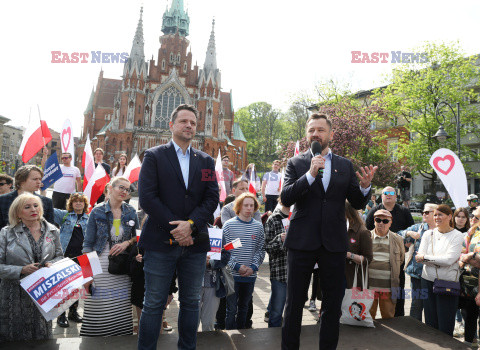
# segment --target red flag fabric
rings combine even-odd
[[[136,154],[132,160],[128,165],[125,170],[124,177],[128,178],[131,183],[138,181],[142,163],[141,162],[137,154]]]
[[[84,278],[92,277],[103,272],[103,271],[100,264],[100,262],[97,254],[96,251],[84,254],[77,257],[79,264],[82,269],[82,273]]]
[[[255,171],[255,166],[253,163],[251,170],[249,182],[249,192],[255,195],[256,195],[255,182],[256,182]]]
[[[103,193],[106,185],[110,180],[110,178],[101,164],[98,164],[87,185],[84,191],[85,196],[89,199],[90,206],[93,207],[98,199]]]
[[[95,170],[95,167],[94,158],[93,154],[89,137],[88,133],[87,136],[86,142],[84,147],[84,151],[82,157],[82,166],[84,169],[84,173],[83,190],[85,191],[89,181]]]
[[[31,159],[47,144],[52,140],[52,137],[48,127],[45,121],[41,120],[40,119],[40,123],[30,123],[25,131],[20,148],[18,154],[22,156],[22,160],[25,164]]]

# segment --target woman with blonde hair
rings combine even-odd
[[[45,320],[31,298],[20,285],[20,279],[44,267],[48,267],[53,263],[62,259],[63,255],[58,229],[43,218],[43,210],[41,198],[29,193],[25,193],[18,196],[11,205],[9,211],[9,225],[3,228],[0,233],[0,343],[6,341],[15,341],[47,339],[52,337],[52,323]]]
[[[130,182],[125,177],[116,177],[108,184],[108,200],[98,205],[91,211],[83,244],[83,252],[87,253],[93,251],[97,252],[103,272],[93,277],[92,294],[86,297],[84,311],[84,318],[79,336],[105,336],[128,335],[133,334],[132,310],[130,301],[131,287],[130,277],[126,274],[109,274],[109,256],[117,256],[133,245],[136,240],[136,230],[139,226],[136,211],[132,206],[124,202],[130,192]]]
[[[55,222],[60,228],[60,240],[65,257],[74,258],[82,254],[82,250],[84,238],[86,231],[88,219],[89,215],[87,213],[89,202],[87,197],[81,193],[72,193],[66,204],[67,210],[54,209]],[[57,324],[61,327],[69,327],[69,320],[79,324],[83,321],[77,311],[78,305],[78,301],[69,307],[69,311],[68,320],[66,317],[66,313],[61,314],[57,319]]]

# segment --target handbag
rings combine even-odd
[[[442,280],[438,278],[438,270],[436,266],[435,267],[436,273],[436,277],[433,284],[433,293],[436,294],[441,295],[460,296],[460,283],[458,280],[458,269],[456,276],[455,281]],[[434,234],[432,230],[432,255],[434,255],[433,244],[434,238]]]
[[[228,266],[225,266],[221,268],[222,273],[221,280],[224,285],[226,292],[226,296],[229,296],[235,293],[235,289],[234,285],[235,285],[234,279],[230,269]]]
[[[478,269],[472,268],[471,272],[463,268],[460,277],[461,297],[467,298],[473,301],[478,293]]]
[[[125,275],[129,274],[130,270],[130,258],[129,260],[131,250],[131,246],[130,246],[122,252],[114,256],[112,255],[108,255],[109,264],[108,267],[108,273],[115,275]],[[110,231],[109,229],[108,240],[111,249],[113,245],[110,235]]]
[[[369,291],[367,288],[368,280],[368,262],[367,260],[366,275],[364,278],[363,267],[363,261],[360,267],[362,274],[362,292],[357,286],[357,277],[359,265],[357,264],[355,268],[355,272],[352,289],[346,289],[341,308],[342,314],[340,318],[340,323],[355,326],[359,326],[375,328],[370,312],[374,299],[370,296],[374,295],[373,291]]]

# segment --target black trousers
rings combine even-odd
[[[477,329],[477,322],[479,314],[479,308],[476,304],[475,299],[469,299],[464,301],[465,307],[461,309],[462,316],[464,320],[465,328],[465,333],[464,335],[465,341],[472,343],[476,333]]]
[[[71,194],[67,193],[62,193],[54,191],[53,190],[52,197],[53,207],[57,209],[65,210],[66,208],[66,203],[68,199],[69,199]]]
[[[405,316],[404,309],[405,299],[403,298],[399,298],[396,303],[395,310],[395,317]],[[403,295],[403,291],[405,287],[405,280],[404,263],[402,263],[400,267],[399,283],[400,291],[401,295]]]
[[[341,314],[341,306],[345,291],[345,264],[346,252],[330,252],[323,247],[314,251],[302,251],[289,249],[287,255],[287,294],[282,331],[282,350],[295,350],[300,348],[300,338],[303,309],[314,264],[318,263],[319,267],[318,271],[323,297],[321,309],[319,341],[319,350],[336,349],[339,335],[339,321]]]
[[[265,212],[270,211],[272,211],[273,212],[275,208],[278,203],[277,201],[278,197],[277,195],[266,195]]]

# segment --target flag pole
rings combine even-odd
[[[40,112],[39,105],[37,104],[38,113],[39,117],[41,130],[42,136],[44,147],[45,149],[46,145],[45,142],[45,138],[43,134],[42,122]]]

